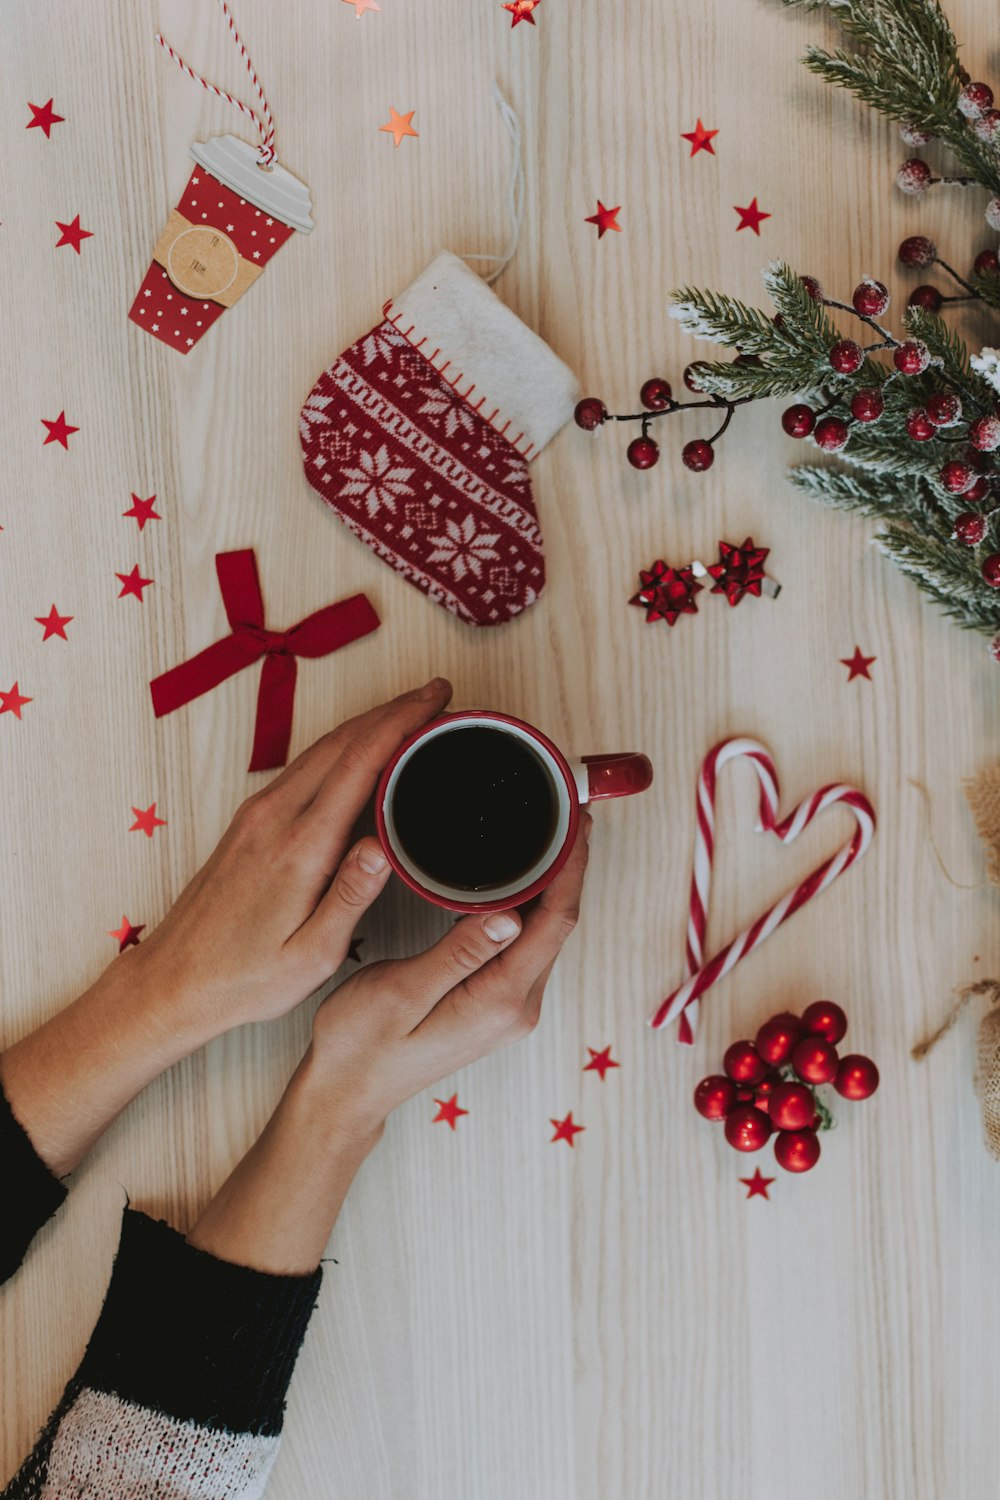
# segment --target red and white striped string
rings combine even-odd
[[[260,103],[260,114],[222,89],[216,86],[194,71],[166,41],[162,35],[157,32],[155,39],[182,71],[207,90],[228,102],[254,121],[260,138],[258,165],[269,170],[276,159],[275,128],[271,110],[249,55],[238,33],[226,0],[219,0],[233,40],[242,56]]]
[[[693,1042],[699,997],[796,911],[829,886],[868,849],[877,824],[872,804],[859,790],[844,784],[830,784],[807,796],[784,820],[778,821],[779,786],[774,761],[765,746],[750,738],[735,738],[716,745],[702,764],[697,787],[697,831],[687,930],[687,980],[664,999],[649,1023],[659,1029],[679,1017],[678,1041]],[[816,816],[830,806],[840,803],[850,808],[858,823],[851,840],[705,963],[704,947],[715,840],[715,802],[718,770],[737,757],[749,759],[761,784],[757,830],[771,832],[784,843],[791,843]]]

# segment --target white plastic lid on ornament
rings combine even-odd
[[[311,199],[308,186],[276,162],[269,170],[258,165],[258,148],[234,135],[224,135],[193,144],[189,153],[195,160],[227,187],[259,209],[272,215],[299,232],[308,233],[315,227],[311,215]]]

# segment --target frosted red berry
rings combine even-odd
[[[796,1046],[792,1055],[792,1067],[799,1078],[806,1082],[816,1085],[830,1082],[836,1074],[838,1062],[838,1055],[835,1047],[823,1038],[815,1036],[805,1036]]]
[[[808,294],[813,301],[821,304],[824,300],[824,294],[823,289],[819,281],[814,277],[810,275],[802,275],[800,279]]]
[[[700,393],[704,390],[698,379],[698,372],[707,368],[707,361],[693,361],[686,366],[682,374],[682,378],[685,385],[691,392]]]
[[[911,267],[926,267],[934,263],[936,259],[937,251],[934,242],[925,236],[920,235],[907,237],[899,246],[898,255],[900,262]]]
[[[881,392],[877,387],[859,389],[852,397],[850,404],[850,408],[853,418],[862,423],[870,423],[878,420],[885,411],[885,403]]]
[[[957,103],[959,111],[969,120],[976,120],[992,107],[994,100],[993,92],[989,85],[980,81],[974,81],[967,84],[959,93]]]
[[[782,426],[786,434],[795,438],[804,438],[811,433],[815,425],[816,418],[812,408],[803,403],[796,403],[785,410],[782,414],[781,420]]]
[[[977,449],[984,452],[991,452],[1000,446],[1000,417],[993,414],[984,414],[972,421],[969,426],[968,433],[969,442]]]
[[[594,431],[606,420],[608,414],[603,401],[595,397],[585,397],[578,402],[574,411],[574,420],[579,427],[586,431]]]
[[[856,312],[862,317],[879,317],[887,311],[890,301],[888,289],[880,282],[872,278],[866,278],[853,290],[852,303]]]
[[[923,192],[932,181],[932,173],[930,167],[923,159],[913,158],[902,163],[897,171],[895,180],[898,188],[909,195],[915,195]]]
[[[926,410],[921,407],[913,407],[907,413],[905,419],[905,425],[907,433],[912,440],[920,442],[932,439],[936,433],[936,429]]]
[[[906,375],[914,375],[922,373],[928,366],[930,362],[930,352],[926,344],[920,340],[906,340],[896,347],[893,353],[893,362],[897,370]]]
[[[985,249],[977,254],[974,263],[974,273],[981,276],[994,275],[1000,270],[1000,258],[993,249]]]
[[[702,439],[694,439],[684,445],[681,455],[682,461],[687,468],[695,472],[703,472],[710,468],[714,461],[714,451],[710,443]]]
[[[874,1062],[866,1056],[858,1054],[851,1054],[843,1057],[840,1061],[834,1081],[834,1088],[846,1099],[857,1101],[870,1097],[877,1090],[879,1083],[879,1072]]]
[[[761,1149],[766,1143],[773,1131],[769,1115],[751,1104],[739,1105],[728,1114],[725,1123],[725,1136],[730,1145],[741,1152],[749,1152]]]
[[[987,520],[982,514],[974,512],[966,512],[959,515],[954,522],[953,539],[961,541],[970,546],[976,546],[980,544],[985,536],[987,528]]]
[[[900,137],[904,143],[910,146],[924,146],[935,138],[934,133],[926,126],[910,123],[900,127]]]
[[[827,1000],[818,1000],[807,1006],[802,1016],[802,1026],[809,1035],[818,1036],[836,1046],[846,1033],[848,1026],[847,1016],[843,1009],[834,1002]]]
[[[977,504],[984,500],[991,492],[992,488],[990,480],[983,476],[977,476],[973,485],[965,491],[963,497],[967,503]]]
[[[986,558],[982,565],[981,572],[986,583],[993,588],[1000,588],[1000,554],[992,554]]]
[[[821,449],[832,452],[841,449],[846,444],[849,434],[848,424],[842,418],[831,416],[821,418],[814,430],[814,440]]]
[[[939,473],[940,482],[949,493],[956,494],[964,493],[973,483],[975,479],[975,471],[970,464],[961,460],[951,460],[943,465]]]
[[[655,466],[659,459],[660,451],[656,442],[647,435],[643,435],[633,440],[628,446],[626,453],[629,464],[638,470],[647,470]]]
[[[719,1075],[713,1075],[701,1080],[694,1093],[694,1104],[697,1111],[705,1118],[713,1120],[725,1118],[737,1103],[737,1087],[730,1078]]]
[[[815,1103],[812,1091],[804,1083],[784,1082],[774,1087],[769,1100],[769,1112],[772,1122],[777,1129],[792,1131],[810,1127],[815,1114]]]
[[[647,410],[656,411],[664,411],[672,402],[672,387],[668,381],[657,376],[646,381],[641,387],[640,398],[642,404]]]
[[[973,123],[972,128],[978,139],[989,145],[995,145],[1000,138],[1000,111],[992,108],[987,110]]]
[[[1000,230],[1000,197],[993,197],[988,201],[984,212],[984,216],[988,224],[995,230]]]
[[[838,340],[829,350],[829,363],[836,372],[842,374],[853,374],[860,368],[864,360],[864,353],[860,346],[855,341],[848,339]]]
[[[960,398],[951,391],[935,391],[924,404],[928,416],[935,427],[949,427],[956,424],[961,419],[962,409]],[[997,430],[1000,431],[1000,423]]]
[[[942,305],[943,299],[941,292],[934,286],[930,284],[921,284],[912,290],[907,299],[907,305],[911,307],[918,307],[933,313],[937,313]]]
[[[804,1172],[810,1170],[817,1162],[821,1153],[820,1141],[814,1129],[806,1129],[793,1132],[781,1132],[775,1140],[774,1153],[779,1165],[791,1172]]]

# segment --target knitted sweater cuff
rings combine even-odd
[[[0,1283],[9,1278],[19,1267],[31,1241],[40,1228],[56,1211],[67,1194],[67,1187],[55,1177],[38,1155],[27,1133],[15,1116],[0,1085],[0,1181],[3,1185],[0,1218]]]
[[[302,1276],[275,1275],[219,1259],[188,1244],[184,1237],[165,1223],[126,1208],[123,1218],[121,1238],[107,1297],[77,1377],[81,1384],[181,1420],[236,1432],[273,1435],[281,1431],[286,1393],[321,1283],[321,1270]]]

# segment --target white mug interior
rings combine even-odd
[[[563,848],[569,831],[572,801],[561,766],[543,743],[520,725],[468,712],[431,728],[406,749],[392,770],[385,789],[383,807],[386,835],[394,856],[414,881],[431,894],[468,904],[493,903],[515,897],[544,875]],[[556,816],[551,836],[533,865],[511,882],[477,889],[449,885],[433,878],[409,857],[397,835],[393,811],[394,794],[401,774],[414,754],[438,736],[477,727],[497,731],[520,740],[530,748],[549,776],[555,800]]]

